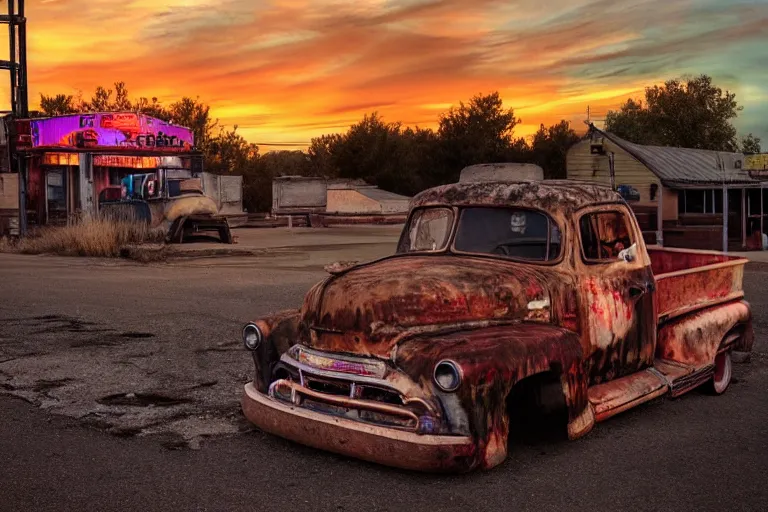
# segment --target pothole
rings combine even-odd
[[[31,320],[36,320],[41,321],[52,322],[65,321],[68,319],[64,316],[60,315],[42,315],[44,316],[39,316],[31,317]]]
[[[69,378],[62,378],[64,379],[46,380],[40,380],[36,382],[32,388],[33,392],[43,393],[63,386],[73,381]]]
[[[120,334],[121,337],[128,338],[140,339],[145,338],[151,338],[155,336],[154,334],[145,332],[138,332],[128,331],[130,332],[125,332]]]
[[[97,402],[102,405],[112,406],[155,407],[166,407],[183,404],[191,402],[191,400],[176,397],[172,397],[151,393],[121,393],[100,398]]]

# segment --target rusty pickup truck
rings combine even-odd
[[[564,438],[576,439],[588,433],[595,423],[662,395],[678,396],[700,386],[721,395],[732,380],[732,352],[750,353],[753,341],[752,316],[741,287],[746,260],[722,253],[647,247],[632,211],[616,191],[593,183],[546,181],[456,183],[427,190],[415,196],[395,254],[370,263],[337,265],[326,279],[311,288],[299,309],[280,312],[245,325],[242,338],[256,365],[253,380],[245,385],[241,406],[247,418],[262,430],[313,447],[396,467],[427,471],[466,471],[497,466],[507,456],[511,429],[534,419],[557,424]]]

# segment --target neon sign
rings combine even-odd
[[[50,118],[29,120],[31,147],[84,148],[151,148],[177,150],[191,150],[194,144],[194,136],[190,129],[168,123],[142,114],[130,113],[102,113],[62,116]]]

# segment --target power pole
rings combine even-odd
[[[11,110],[3,113],[12,115],[6,127],[10,171],[14,166],[14,159],[18,175],[19,203],[19,235],[24,236],[27,230],[26,207],[26,194],[27,162],[25,157],[19,155],[15,150],[15,120],[29,117],[26,37],[26,24],[24,0],[7,0],[8,10],[7,14],[0,15],[0,24],[7,24],[9,33],[9,60],[0,60],[0,69],[9,71],[10,81]]]

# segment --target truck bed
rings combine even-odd
[[[658,318],[660,323],[685,314],[714,305],[743,298],[743,271],[748,259],[714,251],[666,248],[649,246],[648,250],[657,284]]]

